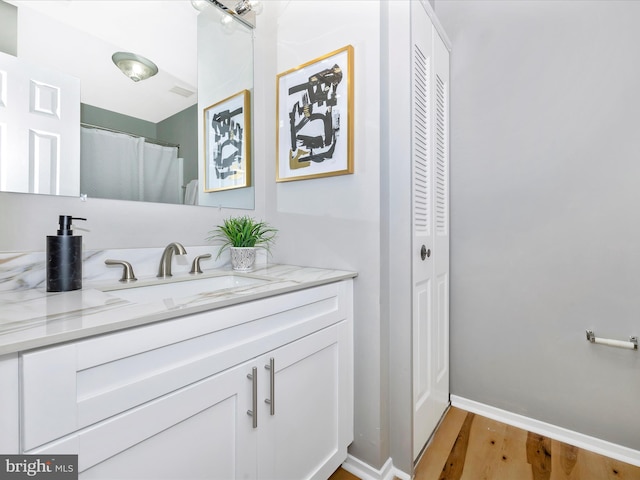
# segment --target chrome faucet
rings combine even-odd
[[[159,269],[157,277],[160,278],[172,277],[171,268],[171,262],[173,254],[180,255],[186,255],[187,253],[184,247],[180,243],[176,242],[172,242],[165,248],[160,261]]]

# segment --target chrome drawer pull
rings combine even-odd
[[[253,429],[257,428],[258,424],[257,407],[257,367],[252,367],[252,374],[247,374],[248,379],[252,380],[252,410],[248,410],[247,413],[248,415],[253,417]]]
[[[275,415],[275,359],[271,356],[269,365],[265,365],[265,369],[270,370],[270,398],[265,399],[265,403],[270,404],[270,415]]]

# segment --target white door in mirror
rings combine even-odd
[[[7,54],[0,52],[0,144],[7,147],[0,149],[0,191],[75,196],[79,196],[80,162],[80,81],[72,76],[37,66]]]

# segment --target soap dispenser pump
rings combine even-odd
[[[59,228],[56,236],[47,236],[46,255],[46,279],[48,292],[61,292],[82,289],[82,236],[73,236],[72,225],[72,220],[87,220],[84,218],[74,217],[67,215],[59,215]]]

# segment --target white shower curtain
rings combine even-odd
[[[171,203],[182,203],[182,180],[183,176],[182,159],[177,159],[177,147],[165,147],[145,142],[143,138],[96,129],[82,127],[81,132],[81,192],[91,197],[127,200],[138,200]]]
[[[182,203],[182,199],[183,159],[177,157],[177,148],[173,147],[165,147],[155,144],[145,143],[144,147],[143,170],[143,200],[146,201],[168,203]]]
[[[124,200],[141,200],[141,164],[138,159],[143,156],[144,139],[96,129],[81,128],[81,166],[80,170],[81,186],[80,191],[90,197],[119,199]]]

